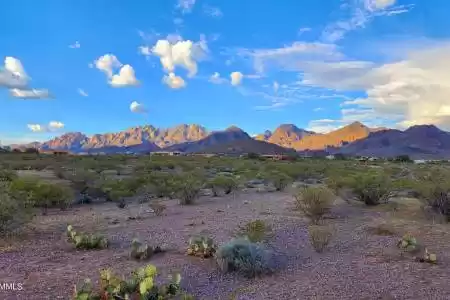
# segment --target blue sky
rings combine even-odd
[[[0,20],[0,141],[5,144],[47,139],[65,132],[80,131],[89,134],[119,131],[129,127],[150,124],[160,127],[168,127],[183,123],[198,123],[212,130],[225,128],[234,124],[254,135],[284,123],[293,123],[300,127],[325,132],[357,120],[372,126],[386,126],[402,128],[417,124],[431,123],[450,130],[450,19],[446,13],[450,10],[450,2],[443,0],[286,0],[282,1],[156,0],[149,1],[87,0],[70,1],[50,0],[6,0],[0,2],[0,11],[5,12]]]

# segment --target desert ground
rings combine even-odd
[[[82,299],[74,297],[74,286],[89,277],[98,288],[99,270],[109,268],[118,276],[128,276],[135,269],[152,263],[158,270],[157,284],[162,283],[175,271],[181,275],[180,289],[184,298],[188,294],[195,299],[450,299],[450,233],[445,214],[431,201],[438,195],[448,202],[448,195],[436,192],[444,189],[447,194],[450,190],[445,176],[448,166],[444,164],[418,166],[404,162],[377,162],[306,160],[275,162],[261,159],[231,158],[140,158],[133,157],[97,158],[56,158],[29,155],[25,158],[8,154],[0,158],[11,189],[27,189],[15,182],[31,177],[56,186],[65,186],[75,193],[65,209],[49,205],[44,212],[42,203],[36,204],[30,219],[13,228],[4,226],[0,243],[0,283],[22,283],[22,290],[0,290],[0,299]],[[249,277],[219,268],[215,258],[203,258],[187,255],[189,238],[198,235],[210,237],[219,248],[234,238],[253,232],[243,232],[244,225],[256,220],[265,225],[261,239],[253,242],[268,251],[267,264],[272,265],[271,272]],[[153,175],[184,174],[193,172],[202,183],[191,203],[180,204],[179,195],[154,187],[162,181]],[[312,216],[298,206],[307,196],[299,191],[314,188],[334,191],[330,207],[319,216],[314,226]],[[101,249],[78,249],[68,240],[66,232],[68,223],[80,232],[100,234],[108,239],[108,247]],[[159,246],[165,250],[143,261],[130,258],[130,245],[135,238],[151,246]],[[106,201],[101,195],[88,203],[78,201],[80,181],[92,188],[100,186],[111,195],[112,201]],[[234,176],[237,184],[229,194],[219,193],[215,196],[209,182],[219,176]],[[330,234],[322,252],[311,239],[312,228],[324,228]],[[120,183],[131,178],[142,178],[146,174],[154,174],[138,188],[125,187]],[[407,233],[415,239],[418,248],[407,251],[397,245]],[[358,198],[362,192],[381,201],[370,205]],[[421,260],[427,252],[436,255],[436,261]],[[166,208],[160,213],[155,213],[154,201]],[[97,170],[94,177],[79,170]],[[10,193],[18,201],[18,193]],[[101,177],[103,181],[99,184],[96,177]],[[377,176],[377,181],[366,174]],[[280,178],[286,181],[279,185]]]

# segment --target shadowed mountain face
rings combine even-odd
[[[400,155],[408,155],[413,158],[439,158],[450,159],[450,133],[443,131],[432,125],[422,125],[411,127],[405,131],[393,130],[385,130],[372,133],[365,139],[361,139],[336,151],[344,154],[368,156],[387,157],[392,157]]]
[[[235,153],[253,152],[263,154],[272,154],[295,150],[300,151],[310,150],[315,151],[321,151],[326,150],[332,153],[340,153],[351,155],[390,157],[407,154],[414,158],[450,158],[450,133],[443,131],[432,125],[414,126],[404,131],[382,128],[370,128],[359,122],[355,122],[349,125],[328,133],[321,134],[301,129],[291,124],[281,125],[272,132],[268,131],[252,139],[246,132],[236,126],[232,126],[222,131],[209,132],[202,126],[185,124],[166,129],[149,126],[135,127],[116,133],[97,134],[90,137],[78,132],[64,134],[44,143],[32,143],[25,145],[12,145],[12,148],[24,148],[29,147],[43,149],[67,150],[75,153],[84,152],[95,153],[99,152],[110,153],[123,153],[129,151],[137,153],[146,153],[159,150],[188,152]]]

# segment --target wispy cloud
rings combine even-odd
[[[178,0],[176,7],[176,9],[179,9],[183,14],[187,14],[192,12],[196,3],[196,0]]]
[[[363,28],[376,17],[387,16],[391,16],[408,12],[414,5],[396,5],[397,0],[347,0],[346,5],[341,5],[341,8],[349,17],[332,23],[328,25],[322,33],[322,40],[329,43],[334,43],[342,39],[349,32],[361,28]]]
[[[84,97],[88,97],[89,96],[87,92],[84,90],[80,88],[79,87],[78,92],[79,94]]]
[[[220,9],[220,8],[212,6],[206,4],[203,6],[203,10],[205,14],[211,17],[216,18],[220,18],[223,16],[223,12]]]
[[[52,96],[49,91],[50,90],[44,89],[20,89],[14,88],[16,89],[10,89],[10,96],[15,98],[28,99],[45,99],[52,98]]]
[[[69,45],[69,48],[74,49],[79,49],[81,47],[81,43],[80,45],[79,41],[77,41],[73,44]]]

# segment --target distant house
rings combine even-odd
[[[154,152],[151,152],[150,155],[163,156],[178,156],[182,155],[182,152],[176,151],[158,151]]]
[[[416,164],[424,164],[428,161],[424,160],[414,160],[413,162]]]
[[[335,156],[333,155],[327,155],[325,158],[330,160],[334,160],[335,158]]]

